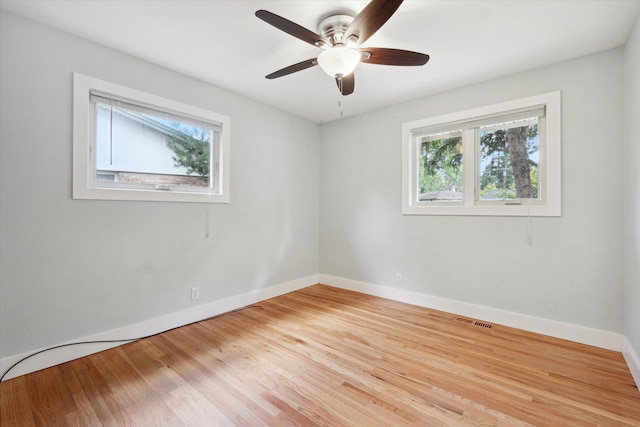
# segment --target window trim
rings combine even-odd
[[[409,122],[402,124],[402,214],[407,215],[472,215],[495,216],[561,216],[561,91],[548,93],[429,118]],[[533,109],[544,106],[545,114],[542,126],[544,133],[544,143],[540,153],[541,164],[543,165],[545,178],[540,189],[543,200],[534,202],[523,200],[518,204],[503,202],[499,204],[480,200],[476,195],[479,178],[477,134],[475,129],[462,129],[464,158],[463,167],[464,190],[462,203],[456,202],[421,202],[417,200],[417,159],[418,151],[416,133],[424,134],[425,130],[452,130],[459,124],[474,121],[483,121],[488,118],[502,116]]]
[[[204,203],[229,203],[230,151],[230,118],[227,116],[134,89],[80,74],[73,73],[73,199],[141,201],[197,202]],[[163,189],[114,187],[108,184],[103,185],[92,178],[96,171],[91,150],[94,138],[92,134],[93,124],[93,110],[90,99],[92,92],[100,92],[173,114],[213,123],[221,127],[219,134],[219,162],[218,166],[219,192],[208,191],[204,192],[175,190],[167,191]]]

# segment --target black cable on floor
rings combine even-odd
[[[258,305],[251,305],[244,307],[228,311],[211,317],[187,324],[175,327],[164,331],[141,337],[124,339],[108,340],[83,341],[81,342],[69,343],[58,345],[41,350],[31,354],[19,360],[9,367],[0,377],[0,382],[2,382],[7,374],[14,368],[26,360],[39,354],[60,348],[71,346],[86,344],[111,343],[125,343],[150,338],[167,332],[187,326],[206,321],[220,317],[224,315],[242,311],[251,308],[258,308],[262,309],[262,306]]]

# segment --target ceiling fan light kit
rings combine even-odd
[[[321,52],[317,59],[319,66],[330,76],[336,78],[341,78],[351,74],[353,72],[360,61],[361,56],[359,51],[338,45]]]
[[[277,78],[318,65],[329,75],[335,79],[339,90],[343,96],[353,93],[355,87],[354,70],[360,62],[382,65],[407,66],[420,66],[426,64],[429,59],[429,55],[405,50],[384,48],[365,48],[360,46],[380,28],[393,14],[401,4],[403,0],[372,0],[354,19],[350,16],[336,14],[325,19],[319,24],[318,34],[282,17],[265,10],[257,10],[256,16],[271,25],[305,42],[324,49],[317,57],[300,62],[267,75],[267,79]]]

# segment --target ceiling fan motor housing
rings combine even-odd
[[[329,40],[332,46],[345,44],[343,38],[344,34],[353,20],[354,18],[348,15],[333,15],[321,21],[318,27],[318,31],[321,36],[326,39]]]

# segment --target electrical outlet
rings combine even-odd
[[[397,284],[401,284],[402,282],[402,274],[400,273],[396,273],[395,276],[395,283]]]
[[[192,287],[191,290],[191,300],[195,300],[199,299],[199,287]]]

